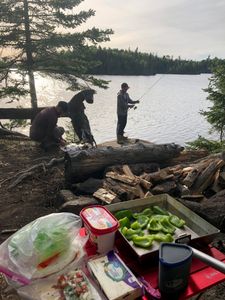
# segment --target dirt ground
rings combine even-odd
[[[53,158],[59,158],[64,156],[64,154],[61,150],[46,152],[38,147],[36,143],[28,140],[18,140],[0,139],[0,213],[0,243],[8,237],[7,231],[19,229],[31,221],[41,216],[57,211],[58,210],[54,207],[58,191],[62,189],[64,185],[64,166],[62,163],[54,166],[46,171],[41,167],[37,169],[34,174],[25,178],[14,187],[10,187],[20,175],[20,172],[29,168],[42,162],[48,163]]]
[[[55,206],[57,202],[57,195],[60,190],[64,188],[64,163],[58,164],[48,169],[40,168],[36,169],[35,173],[25,178],[19,183],[13,187],[11,187],[21,175],[20,171],[29,169],[29,168],[42,162],[48,163],[53,158],[61,158],[65,155],[61,150],[46,152],[38,147],[36,143],[29,140],[20,140],[0,139],[0,244],[14,232],[26,224],[39,217],[54,212],[58,212]],[[216,299],[220,300],[225,299],[225,282],[213,288],[209,289],[202,294],[192,299],[211,300]],[[0,300],[11,299],[20,299],[8,292],[9,297],[1,291],[1,277],[0,279]]]

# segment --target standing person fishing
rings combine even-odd
[[[135,101],[131,100],[127,91],[129,88],[128,84],[126,83],[122,83],[121,85],[121,89],[118,93],[117,98],[117,115],[118,119],[117,124],[117,143],[121,144],[125,142],[127,139],[127,137],[124,137],[124,130],[126,126],[127,122],[128,109],[131,108],[132,108],[137,104],[139,103],[139,100]]]

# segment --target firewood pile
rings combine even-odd
[[[69,185],[70,189],[62,191],[60,197],[62,205],[59,211],[68,211],[78,214],[83,207],[88,205],[99,204],[107,204],[136,199],[158,194],[166,193],[177,199],[192,210],[211,223],[223,231],[225,231],[225,161],[224,154],[208,155],[208,153],[199,151],[183,151],[179,157],[175,157],[167,162],[148,162],[106,166],[103,173],[100,177],[90,176],[87,180],[73,183]]]
[[[197,201],[200,200],[206,196],[216,194],[225,188],[225,163],[223,159],[217,157],[207,158],[194,162],[187,166],[181,164],[170,167],[159,168],[154,172],[149,173],[145,172],[138,175],[128,165],[116,166],[106,169],[105,175],[103,180],[102,187],[98,188],[93,194],[95,198],[108,204],[120,201],[123,201],[146,197],[152,195],[167,193],[173,196],[189,200]]]

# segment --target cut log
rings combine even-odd
[[[121,187],[120,183],[110,178],[106,178],[104,181],[103,186],[106,190],[111,190],[123,201],[129,200],[131,195],[130,195],[128,191]]]
[[[97,190],[93,195],[95,198],[99,199],[104,202],[108,204],[114,203],[119,201],[118,200],[118,199],[116,194],[112,191],[107,190],[103,188],[101,188]]]
[[[223,188],[221,187],[219,183],[220,169],[218,169],[215,174],[214,176],[213,183],[211,189],[216,193],[220,192]]]
[[[176,183],[173,181],[166,181],[161,184],[157,185],[150,191],[154,194],[160,194],[172,192],[170,191],[173,190],[176,188]]]
[[[200,171],[198,170],[200,169],[192,169],[186,176],[183,181],[184,185],[188,186],[186,187],[191,187],[198,176]]]
[[[141,178],[140,180],[140,184],[144,189],[148,190],[152,187],[152,183],[146,180]]]
[[[66,153],[66,157],[65,170],[66,181],[70,183],[74,183],[82,181],[90,177],[94,174],[100,176],[103,172],[106,167],[119,164],[126,164],[148,162],[157,162],[170,161],[173,157],[178,156],[183,149],[181,146],[174,144],[162,144],[160,145],[144,143],[138,143],[124,146],[119,148],[106,147],[83,150],[77,150],[73,152]]]
[[[177,188],[179,192],[179,193],[181,196],[190,195],[190,191],[187,186],[184,185],[178,182],[177,184]]]
[[[154,195],[149,191],[144,195],[144,198],[146,198]]]
[[[202,170],[212,162],[212,160],[208,160],[203,162],[202,162],[195,165],[196,166],[188,167],[191,168],[192,168],[188,174],[186,176],[183,181],[183,182],[186,186],[190,188],[193,184]],[[189,168],[184,168],[187,170]]]
[[[135,178],[135,176],[132,172],[129,166],[127,165],[123,165],[122,168],[123,171],[125,175],[126,175],[132,178]]]
[[[223,171],[222,173],[221,171],[218,179],[219,184],[224,188],[225,188],[225,172]]]
[[[129,196],[128,195],[128,200],[130,200],[135,199],[140,197],[140,191],[138,187],[138,185],[133,187],[129,185],[122,183],[120,183],[121,188],[125,190],[126,192],[127,190],[127,192]]]
[[[213,179],[214,176],[217,170],[225,164],[224,160],[216,159],[215,160],[211,162],[207,168],[203,170],[196,180],[191,190],[192,190],[193,194],[195,193],[199,194],[201,193],[212,183]]]
[[[143,185],[144,189],[146,186],[149,187],[145,189],[150,189],[151,184],[145,180],[141,179],[141,178],[134,175],[128,165],[123,165],[123,172],[131,178],[136,179],[137,183],[137,189],[139,190],[139,194],[140,198],[144,198],[145,194],[145,193],[142,188]]]
[[[159,171],[154,173],[149,174],[150,176],[150,181],[155,183],[157,182],[166,181],[164,180],[174,179],[174,175],[172,174],[168,174],[166,170],[167,169],[163,169]]]
[[[182,195],[181,198],[184,199],[192,201],[201,201],[204,197],[204,195],[200,194],[202,195]]]
[[[118,181],[128,184],[132,186],[134,186],[138,184],[139,184],[140,180],[138,177],[132,176],[132,177],[125,175],[121,175],[117,173],[113,172],[109,172],[105,174],[106,179],[107,178],[111,178]]]

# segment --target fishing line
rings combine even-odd
[[[155,81],[146,91],[139,99],[136,100],[141,100],[155,85],[162,79],[163,75]]]

